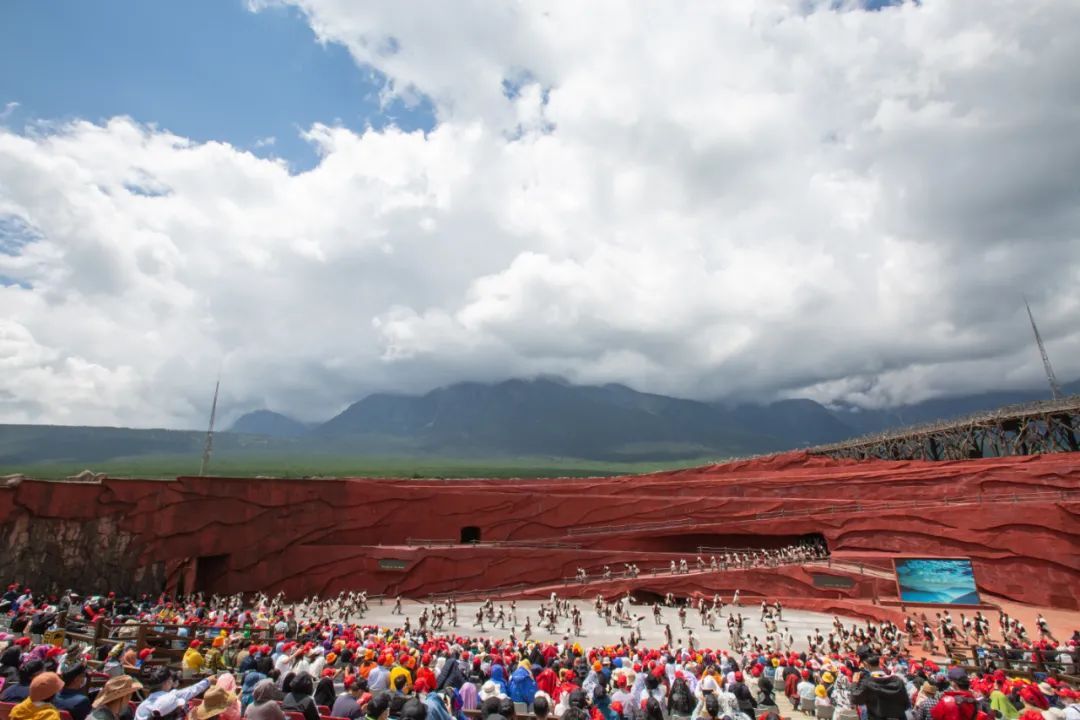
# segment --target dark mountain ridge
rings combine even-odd
[[[784,400],[764,405],[711,403],[640,392],[623,385],[575,386],[560,378],[542,377],[531,380],[511,380],[490,384],[467,382],[442,387],[422,395],[376,393],[363,398],[323,424],[306,424],[276,412],[261,410],[240,416],[229,431],[215,433],[215,454],[262,452],[298,458],[315,454],[340,456],[523,457],[559,457],[622,461],[718,458],[786,450],[839,441],[862,434],[949,418],[1049,397],[1046,391],[993,392],[932,400],[891,409],[828,408],[809,399]],[[205,436],[203,432],[60,426],[0,425],[0,468],[39,462],[98,462],[112,458],[159,455],[198,456]],[[1080,394],[1080,381],[1063,387],[1067,394]]]
[[[308,425],[279,413],[267,410],[257,410],[243,415],[235,421],[229,432],[259,435],[270,437],[300,437],[307,434],[310,429]]]

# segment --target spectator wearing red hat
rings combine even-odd
[[[390,675],[389,662],[385,655],[379,658],[377,663],[370,670],[367,676],[368,689],[374,694],[389,689],[389,677]]]
[[[136,667],[140,669],[144,666],[151,657],[153,653],[153,647],[147,647],[137,652]]]
[[[614,676],[614,683],[615,691],[611,694],[612,702],[612,708],[617,701],[623,708],[629,707],[632,700],[631,694],[628,690],[628,680],[626,674],[619,674]]]
[[[740,671],[736,671],[734,675],[734,682],[729,689],[731,693],[735,696],[740,712],[753,718],[757,706],[757,702],[752,693],[744,681],[744,674]]]
[[[812,681],[810,671],[804,668],[800,673],[800,679],[797,686],[797,693],[800,703],[805,700],[804,706],[812,704],[815,698],[815,692],[816,684]]]
[[[550,697],[554,697],[558,681],[558,677],[553,669],[549,666],[545,667],[536,674],[536,682],[538,690],[544,692]]]
[[[997,670],[988,682],[992,683],[987,694],[991,709],[1000,720],[1017,720],[1019,712],[1009,697],[1006,689],[1008,684],[1003,671]]]
[[[955,667],[948,670],[947,675],[951,687],[943,692],[938,702],[931,711],[931,720],[989,720],[987,714],[979,709],[978,700],[970,690],[970,679],[967,674],[962,668]]]
[[[434,690],[436,686],[436,677],[433,669],[434,659],[430,653],[426,653],[421,656],[421,661],[416,673],[416,681],[418,685],[422,680],[430,690]]]
[[[1035,710],[1041,712],[1049,709],[1049,704],[1046,698],[1036,685],[1028,684],[1020,689],[1019,696],[1024,706],[1023,710]]]

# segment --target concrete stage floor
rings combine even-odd
[[[717,619],[715,633],[700,624],[697,611],[687,609],[687,628],[692,628],[697,648],[730,649],[731,645],[726,623],[729,613],[743,614],[745,631],[764,639],[765,631],[760,621],[760,605],[736,607],[726,604],[723,609],[723,617]],[[616,643],[622,638],[628,638],[631,628],[613,623],[609,628],[587,601],[576,601],[576,605],[582,613],[582,635],[575,639],[585,646],[597,646]],[[794,637],[794,649],[799,652],[807,647],[806,637],[817,627],[825,637],[832,628],[833,615],[784,608],[783,622],[777,623],[781,632],[788,627]],[[409,616],[412,629],[417,628],[419,614],[428,604],[402,599],[403,616],[391,614],[395,602],[388,598],[381,607],[377,600],[371,602],[369,611],[361,622],[389,627],[401,627],[404,623],[404,616]],[[504,630],[485,622],[483,632],[474,626],[475,614],[480,602],[460,602],[458,606],[458,627],[443,627],[442,634],[506,639],[510,633],[509,619]],[[561,641],[568,632],[569,620],[560,618],[556,633],[551,634],[538,627],[537,611],[540,601],[517,601],[517,638],[522,639],[522,627],[527,615],[532,623],[532,639],[544,641]],[[641,623],[644,646],[657,648],[665,642],[663,626],[654,624],[651,605],[633,605],[630,614],[646,616]],[[686,646],[687,632],[680,627],[676,608],[663,607],[663,622],[670,624],[675,644]],[[846,626],[862,622],[855,619],[840,617]],[[505,607],[509,618],[509,602],[495,604],[496,616],[500,604]]]

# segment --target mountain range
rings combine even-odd
[[[228,431],[215,433],[214,456],[251,453],[272,454],[283,457],[325,456],[480,457],[558,457],[624,462],[728,457],[813,446],[881,430],[954,417],[1011,404],[1047,398],[1047,391],[993,392],[932,400],[890,409],[829,408],[806,398],[763,404],[728,405],[639,392],[624,385],[578,386],[557,378],[544,377],[530,380],[515,379],[491,384],[464,382],[440,388],[422,395],[376,393],[363,398],[324,423],[308,424],[266,409],[242,414]],[[206,433],[191,431],[32,425],[0,425],[0,469],[46,462],[94,462],[155,455],[198,457]],[[1068,394],[1080,394],[1080,381],[1063,387]]]
[[[436,389],[423,395],[371,394],[322,424],[308,425],[266,410],[243,415],[232,427],[233,431],[277,437],[305,438],[324,443],[387,443],[427,453],[504,454],[536,454],[605,459],[649,459],[759,453],[825,444],[872,432],[960,416],[1007,405],[1046,398],[1046,391],[993,392],[932,400],[896,408],[869,410],[852,407],[828,408],[810,399],[791,399],[763,405],[711,403],[640,392],[623,385],[577,386],[556,378],[510,380],[494,384],[460,383]],[[1080,393],[1080,380],[1063,388],[1069,394]]]

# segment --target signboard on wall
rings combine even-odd
[[[895,558],[894,562],[900,599],[906,603],[978,605],[980,601],[970,559],[964,558],[939,559],[919,558]]]
[[[833,575],[821,573],[812,573],[812,581],[814,586],[821,588],[848,589],[854,587],[855,581],[850,577],[839,575]]]

